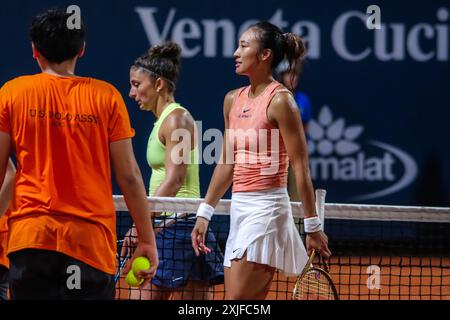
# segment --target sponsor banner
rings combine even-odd
[[[448,123],[450,116],[450,65],[449,61],[450,39],[450,6],[448,1],[412,1],[405,3],[383,0],[376,3],[365,1],[290,1],[286,0],[248,1],[178,1],[164,0],[94,1],[58,1],[59,6],[77,5],[88,27],[86,55],[78,62],[77,74],[106,80],[116,86],[124,96],[136,134],[134,148],[145,181],[149,180],[151,172],[146,161],[146,147],[155,117],[140,110],[133,100],[129,99],[129,69],[135,59],[152,45],[171,40],[178,42],[183,48],[182,69],[176,92],[176,101],[188,108],[202,127],[201,189],[204,196],[214,168],[217,146],[215,139],[220,143],[223,129],[223,98],[228,91],[247,84],[247,78],[235,75],[233,56],[240,34],[250,25],[260,20],[268,20],[291,32],[301,35],[308,46],[308,55],[298,87],[311,101],[313,118],[309,124],[309,140],[311,173],[315,186],[327,189],[327,200],[334,202],[376,203],[406,205],[450,205],[450,129]],[[38,72],[38,67],[32,58],[28,30],[31,17],[41,10],[55,5],[55,1],[8,1],[2,1],[0,13],[0,33],[5,45],[0,54],[1,61],[0,84],[16,76]],[[76,125],[85,121],[95,125],[96,115],[46,114],[59,124]],[[29,116],[44,116],[33,105]],[[115,185],[114,193],[120,193]]]
[[[359,124],[350,124],[348,120],[342,117],[336,119],[328,106],[323,106],[319,113],[318,118],[311,121],[308,132],[310,138],[308,143],[310,158],[311,175],[314,181],[323,183],[323,185],[333,184],[338,189],[347,191],[348,195],[341,192],[341,196],[349,201],[358,201],[374,199],[394,194],[408,187],[416,180],[418,169],[416,161],[410,154],[398,147],[385,142],[370,139],[363,142],[360,138],[364,130],[364,126]]]

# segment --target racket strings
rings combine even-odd
[[[300,300],[335,300],[333,289],[327,278],[324,274],[319,271],[315,270],[309,270],[302,278],[296,287],[297,290],[294,293],[294,298]]]

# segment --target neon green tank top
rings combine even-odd
[[[171,112],[176,109],[182,109],[188,112],[188,111],[177,103],[170,103],[163,111],[158,120],[154,123],[154,127],[150,135],[147,147],[147,161],[152,170],[149,189],[149,195],[153,196],[156,190],[164,180],[166,175],[165,163],[166,147],[159,139],[159,132],[161,125]],[[175,197],[194,198],[200,198],[199,168],[198,153],[198,146],[190,151],[190,164],[187,165],[187,171],[185,181]]]

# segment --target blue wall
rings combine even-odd
[[[150,174],[145,158],[146,143],[154,120],[152,115],[138,110],[136,104],[128,98],[128,70],[134,59],[159,40],[174,39],[184,46],[183,68],[176,95],[177,100],[190,109],[196,119],[203,121],[203,129],[223,127],[222,104],[225,93],[246,83],[247,78],[235,76],[232,56],[241,26],[250,20],[270,20],[283,26],[285,30],[302,33],[308,43],[310,54],[301,79],[300,87],[311,99],[313,106],[311,165],[315,186],[328,188],[328,201],[363,203],[449,205],[450,165],[449,120],[450,108],[450,3],[442,1],[412,1],[407,5],[400,2],[380,1],[382,30],[367,30],[365,23],[367,7],[372,3],[364,1],[264,1],[227,2],[205,1],[2,1],[0,14],[1,52],[0,84],[19,75],[39,72],[31,56],[28,28],[32,15],[50,6],[77,4],[88,27],[87,51],[77,70],[78,74],[103,79],[115,85],[124,95],[136,133],[134,144],[136,155],[147,185]],[[203,196],[214,166],[204,164],[201,168]],[[213,32],[220,20],[224,28]]]

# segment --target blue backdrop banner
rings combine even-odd
[[[309,144],[311,172],[315,187],[328,188],[328,200],[334,202],[375,203],[407,205],[449,205],[450,167],[450,56],[450,4],[446,1],[378,1],[375,7],[371,2],[358,0],[340,1],[211,1],[130,0],[126,1],[2,1],[0,12],[0,30],[2,42],[0,84],[20,75],[35,73],[40,71],[32,57],[28,30],[31,19],[36,13],[53,6],[77,5],[87,26],[87,54],[80,60],[77,71],[79,75],[99,78],[115,85],[124,96],[136,134],[134,149],[147,185],[151,174],[145,158],[146,145],[154,120],[153,115],[140,111],[135,102],[127,97],[129,89],[129,69],[134,60],[151,46],[169,40],[177,41],[183,48],[182,70],[175,99],[190,110],[197,121],[202,139],[201,152],[201,183],[204,196],[214,167],[210,160],[216,155],[214,145],[220,140],[223,123],[222,105],[224,96],[228,91],[247,84],[247,78],[235,75],[233,56],[240,34],[250,25],[260,20],[269,20],[286,30],[303,36],[308,48],[308,57],[300,80],[299,89],[308,96],[312,106],[312,119],[309,125]]]

